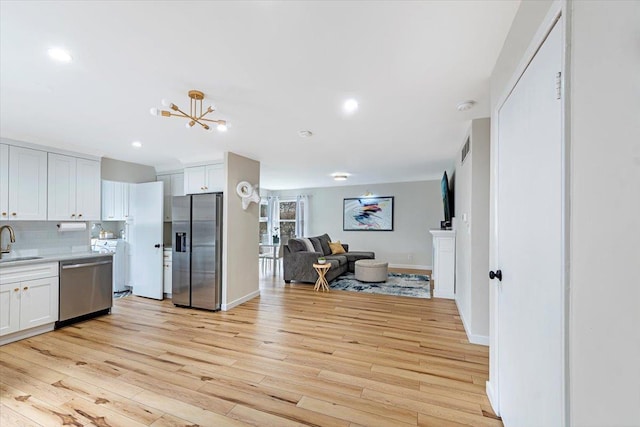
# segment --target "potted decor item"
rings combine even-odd
[[[320,264],[325,264],[326,262],[326,261],[325,257],[319,257],[317,261],[319,265]]]
[[[280,238],[278,234],[279,227],[274,227],[273,231],[272,240],[273,244],[279,244]]]

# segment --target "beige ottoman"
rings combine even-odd
[[[355,261],[355,278],[360,281],[365,282],[385,282],[388,277],[388,263],[373,259],[364,259]]]

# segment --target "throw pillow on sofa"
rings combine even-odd
[[[346,253],[346,252],[340,241],[336,241],[338,242],[329,242],[329,247],[330,245],[331,252],[333,255],[338,254],[342,254]]]

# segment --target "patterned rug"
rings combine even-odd
[[[389,273],[387,281],[379,283],[367,283],[356,280],[354,273],[346,273],[333,281],[330,285],[330,289],[379,294],[402,296],[420,298],[430,298],[430,279],[428,275],[424,275],[393,273]]]

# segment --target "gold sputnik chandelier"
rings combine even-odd
[[[162,105],[171,109],[173,111],[161,110],[157,108],[150,108],[150,114],[157,116],[169,117],[173,116],[186,118],[190,120],[184,125],[189,129],[197,123],[206,130],[211,131],[213,128],[206,123],[213,123],[217,124],[217,130],[223,132],[227,130],[226,120],[216,120],[205,118],[206,115],[215,111],[213,105],[208,106],[205,110],[203,106],[204,93],[197,90],[191,90],[187,93],[190,99],[190,105],[189,114],[185,113],[176,105],[163,98]]]

